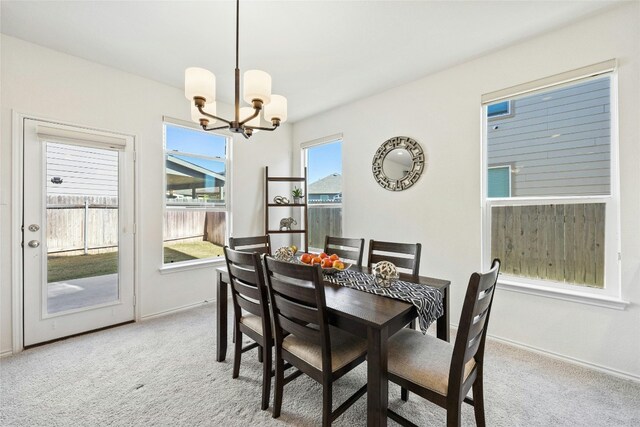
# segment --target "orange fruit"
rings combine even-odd
[[[331,268],[333,265],[333,261],[329,258],[324,258],[321,266],[324,268]]]

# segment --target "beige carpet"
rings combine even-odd
[[[232,349],[225,363],[215,362],[215,306],[209,305],[157,319],[115,328],[35,348],[0,361],[0,426],[226,426],[271,425],[308,426],[319,425],[321,420],[321,388],[304,375],[285,387],[282,416],[277,420],[271,419],[271,410],[259,410],[261,367],[254,352],[246,353],[239,379],[231,379]],[[486,417],[488,426],[640,426],[640,384],[621,379],[495,342],[488,342],[485,370]],[[420,425],[445,426],[445,411],[415,396],[406,404],[399,401],[399,387],[391,385],[389,399],[391,407]],[[334,406],[366,382],[366,366],[362,365],[335,384]],[[337,426],[366,426],[366,397],[363,397],[333,424]],[[463,405],[463,425],[475,426],[472,407]]]

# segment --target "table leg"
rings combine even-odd
[[[216,304],[217,308],[217,326],[216,324],[217,332],[216,336],[217,338],[217,355],[216,359],[218,362],[222,362],[226,359],[227,341],[227,313],[228,305],[227,296],[228,284],[222,280],[222,274],[218,273],[217,298]]]
[[[388,375],[387,368],[388,356],[387,347],[388,331],[386,328],[380,329],[369,327],[368,332],[367,388],[367,426],[387,426],[388,389]]]
[[[443,300],[444,314],[437,319],[437,337],[448,342],[450,341],[450,320],[449,291],[449,287],[445,287],[443,295]]]

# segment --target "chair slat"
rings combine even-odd
[[[238,304],[241,308],[254,315],[262,317],[262,310],[261,305],[257,303],[249,300],[239,295],[236,299]]]
[[[263,254],[263,253],[270,254],[270,235],[265,235],[263,236],[256,236],[235,238],[233,237],[229,238],[229,247],[234,250],[245,252],[254,252],[258,253]]]
[[[281,314],[277,315],[280,326],[284,331],[288,332],[293,335],[309,341],[312,343],[320,345],[321,341],[320,331],[294,322]]]
[[[489,306],[491,304],[493,292],[495,288],[495,287],[486,291],[486,292],[483,296],[483,298],[478,300],[474,308],[473,313],[474,317],[480,313],[484,312]]]
[[[370,240],[369,247],[368,266],[371,267],[377,262],[385,260],[393,263],[397,267],[407,269],[414,275],[418,275],[420,267],[421,245],[420,243],[411,244]],[[405,255],[404,257],[399,255]]]
[[[488,310],[483,311],[479,316],[474,316],[475,321],[476,322],[471,324],[469,331],[469,336],[476,336],[477,334],[482,332],[485,326],[488,312]]]
[[[475,356],[479,347],[482,342],[482,338],[483,332],[481,331],[476,335],[472,338],[468,340],[467,348],[465,352],[464,359],[464,363],[465,363]]]
[[[277,310],[282,314],[290,318],[294,318],[315,324],[319,323],[317,308],[313,307],[313,308],[296,303],[276,294],[274,297],[276,301]]]
[[[260,301],[262,296],[259,290],[254,286],[249,284],[245,284],[245,283],[236,279],[232,279],[232,285],[233,291],[241,295],[252,299],[256,301]]]
[[[230,264],[228,267],[230,275],[241,280],[245,282],[251,283],[255,283],[257,279],[255,271],[256,270],[248,269],[244,266],[239,266],[235,264]]]
[[[294,285],[286,282],[275,277],[272,277],[271,281],[272,289],[276,294],[281,294],[286,295],[290,298],[307,303],[315,303],[316,299],[315,290],[311,288]]]
[[[404,258],[386,255],[372,254],[370,258],[372,265],[377,263],[381,261],[388,261],[392,263],[397,267],[412,270],[414,266],[414,260],[409,258]]]
[[[327,236],[326,235],[325,240],[324,252],[328,254],[332,254],[334,253],[343,258],[354,261],[358,265],[362,265],[362,260],[364,249],[364,239],[339,237]]]

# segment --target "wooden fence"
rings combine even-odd
[[[188,239],[208,241],[217,245],[224,246],[225,242],[226,228],[226,212],[209,212],[185,209],[178,210],[168,210],[165,212],[164,231],[164,241],[188,240]]]
[[[58,195],[47,197],[47,239],[48,253],[74,255],[81,253],[116,250],[118,243],[118,197],[100,196],[78,196]],[[185,209],[166,211],[164,225],[164,241],[189,240],[204,240],[219,245],[224,245],[226,230],[226,212],[208,212]]]
[[[605,203],[565,204],[525,206],[508,206],[492,207],[492,226],[491,249],[492,257],[499,257],[502,261],[501,272],[506,274],[564,282],[602,288],[604,284],[604,263]]]
[[[47,197],[47,243],[48,253],[56,253],[74,251],[84,251],[100,249],[108,250],[117,247],[118,241],[118,197],[104,196],[79,196],[57,195]]]
[[[324,248],[325,235],[336,236],[342,236],[342,205],[323,204],[321,205],[309,205],[308,210],[309,228],[309,247],[318,248]]]

